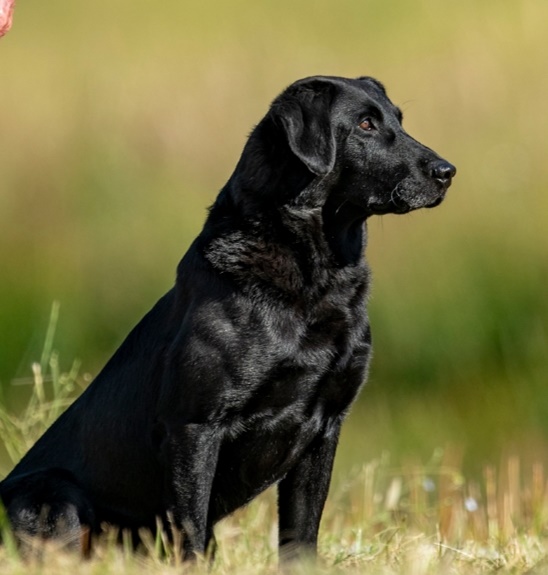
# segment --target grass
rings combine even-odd
[[[292,566],[295,573],[367,573],[384,575],[477,574],[481,573],[540,574],[548,564],[548,473],[541,461],[526,467],[518,456],[505,457],[498,466],[488,464],[472,479],[463,472],[463,449],[454,447],[436,448],[427,460],[412,458],[397,463],[387,452],[365,463],[350,462],[341,447],[346,467],[338,467],[324,513],[319,542],[320,561],[317,565],[305,564]],[[114,574],[210,573],[215,574],[275,573],[277,569],[275,491],[271,489],[216,527],[219,551],[212,566],[201,560],[194,566],[182,565],[175,549],[164,537],[143,533],[143,545],[135,552],[127,542],[115,544],[116,534],[106,527],[102,536],[97,539],[91,560],[85,561],[56,542],[33,543],[22,552],[15,543],[4,517],[0,524],[4,544],[0,549],[0,572],[6,575],[22,573],[28,575],[67,572]],[[26,394],[26,403],[17,415],[0,404],[0,437],[12,462],[16,462],[68,404],[78,389],[83,389],[86,383],[78,374],[77,364],[66,374],[59,370],[58,354],[53,350],[53,339],[59,311],[58,304],[53,305],[40,363],[34,363]]]
[[[70,371],[64,374],[60,369],[58,354],[53,351],[53,341],[59,315],[59,305],[56,301],[52,306],[50,318],[40,361],[32,364],[32,377],[28,379],[18,380],[14,383],[21,385],[31,383],[31,391],[24,409],[17,415],[6,408],[5,402],[0,403],[0,435],[4,447],[12,463],[17,462],[21,457],[64,410],[74,398],[74,394],[78,386],[77,378],[79,369],[79,362],[75,360]]]

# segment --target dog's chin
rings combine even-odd
[[[433,208],[441,204],[445,198],[445,193],[423,207],[428,208]]]
[[[445,197],[445,189],[443,191],[433,197],[431,196],[427,196],[423,198],[418,199],[414,199],[408,202],[410,206],[410,210],[415,210],[425,208],[433,208],[441,204]]]
[[[410,206],[404,201],[399,198],[392,198],[389,202],[383,203],[372,203],[368,205],[368,210],[371,215],[401,214],[405,214],[415,208]]]
[[[441,204],[445,197],[445,189],[434,197],[413,197],[408,200],[398,196],[393,196],[387,203],[371,203],[368,207],[369,212],[373,215],[398,214],[405,214],[418,209],[427,208],[433,208]]]

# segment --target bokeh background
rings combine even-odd
[[[404,109],[407,131],[455,163],[459,172],[446,201],[436,210],[370,219],[368,257],[375,276],[370,308],[374,332],[375,354],[370,379],[343,432],[337,473],[387,452],[395,459],[427,460],[438,446],[462,454],[462,465],[471,474],[513,452],[527,460],[548,462],[548,240],[548,38],[548,3],[544,0],[313,0],[242,0],[203,2],[124,0],[68,1],[18,0],[12,31],[0,43],[0,380],[5,400],[15,410],[34,361],[40,358],[52,301],[61,302],[54,345],[66,370],[79,357],[82,375],[95,374],[134,324],[173,283],[176,264],[203,223],[207,208],[234,168],[247,135],[277,93],[297,78],[320,73],[346,76],[373,75],[384,82],[392,99]]]

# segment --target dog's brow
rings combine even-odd
[[[402,110],[398,107],[396,107],[396,115],[400,123],[404,122],[403,121],[403,114]]]

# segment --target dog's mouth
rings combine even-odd
[[[451,179],[447,180],[438,180],[440,187],[437,197],[432,201],[423,206],[427,208],[432,208],[437,206],[441,204],[445,198],[447,191],[451,184]]]
[[[368,210],[371,215],[400,214],[404,214],[407,213],[413,209],[405,202],[399,198],[391,198],[388,202],[384,203],[370,203],[368,206]]]
[[[410,202],[397,195],[393,195],[388,202],[382,203],[369,203],[368,210],[371,215],[402,214],[405,214],[411,211],[423,208],[433,208],[441,204],[445,198],[446,192],[446,188],[432,200],[424,198],[413,198]]]
[[[443,192],[439,197],[432,202],[424,206],[427,208],[433,208],[441,204],[445,198],[445,192]]]
[[[438,185],[432,190],[412,191],[412,187],[404,180],[392,191],[388,200],[384,202],[371,202],[368,207],[369,211],[372,215],[397,214],[405,214],[411,211],[423,208],[432,208],[440,205],[445,198],[448,187],[449,188],[451,181],[437,181]]]

